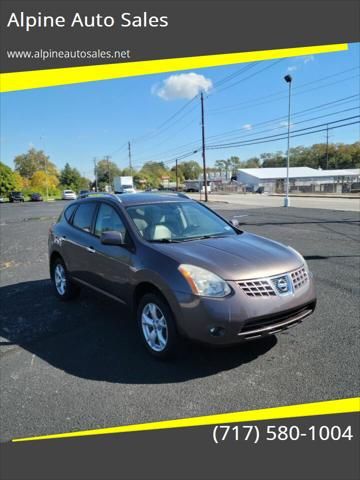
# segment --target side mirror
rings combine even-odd
[[[233,227],[238,228],[240,227],[240,223],[238,219],[234,218],[230,220],[230,224],[231,223]]]
[[[114,245],[121,246],[125,244],[124,238],[121,232],[117,231],[104,231],[101,235],[100,240],[102,244],[109,245]]]

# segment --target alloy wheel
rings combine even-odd
[[[66,276],[64,267],[60,264],[57,264],[54,271],[54,279],[56,288],[59,295],[64,295],[66,291]]]
[[[154,303],[149,303],[144,306],[142,313],[141,320],[143,333],[146,341],[149,347],[156,352],[162,352],[166,348],[168,341],[168,329],[166,319],[164,315],[159,306]]]

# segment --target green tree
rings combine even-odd
[[[0,163],[0,196],[5,196],[9,194],[10,192],[15,190],[17,186],[17,179],[14,173],[11,168],[1,162]]]
[[[259,158],[257,157],[251,157],[251,158],[245,161],[246,162],[241,162],[241,167],[239,168],[258,168],[261,166],[261,162]]]
[[[263,153],[260,155],[260,159],[262,163],[262,167],[266,168],[267,167],[284,167],[286,164],[286,157],[284,156],[282,152],[277,152],[275,153]]]
[[[76,168],[72,168],[68,163],[66,163],[60,174],[60,185],[65,189],[67,188],[76,191],[89,188],[90,181],[87,179],[81,176],[80,172]]]
[[[199,176],[202,172],[202,168],[199,164],[199,163],[193,160],[192,161],[188,161],[182,162],[178,165],[178,169],[181,173],[182,177],[186,180],[195,180],[199,178]]]
[[[37,150],[34,148],[30,148],[27,153],[20,155],[16,156],[14,160],[15,170],[23,177],[30,179],[36,171],[42,170],[46,170],[50,175],[58,175],[58,171],[55,164],[50,161],[48,156],[41,150]]]
[[[98,186],[100,190],[104,189],[106,185],[112,185],[115,176],[121,176],[122,172],[120,168],[116,165],[116,163],[106,159],[101,159],[97,164],[97,174]]]
[[[226,169],[226,161],[224,160],[216,160],[214,165],[218,172],[219,172],[221,178],[223,171],[227,170]]]
[[[235,175],[238,169],[241,168],[241,162],[239,157],[235,156],[231,156],[228,160],[228,168],[230,171],[231,175]]]

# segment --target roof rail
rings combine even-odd
[[[107,192],[89,192],[81,195],[79,195],[78,199],[82,199],[90,197],[108,197],[113,198],[120,202],[121,202],[121,199],[116,194]]]
[[[171,191],[161,190],[153,193],[159,194],[170,195],[172,195],[177,196],[183,198],[192,199],[189,196],[182,192]]]

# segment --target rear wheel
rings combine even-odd
[[[56,295],[62,300],[66,301],[76,297],[79,294],[80,290],[79,286],[74,284],[71,280],[66,268],[65,264],[61,258],[57,258],[52,265],[52,279]]]
[[[173,315],[169,307],[159,294],[150,293],[143,296],[139,304],[137,312],[137,321],[141,337],[146,348],[152,355],[158,358],[168,358],[174,354],[179,344],[179,336],[177,332]]]

